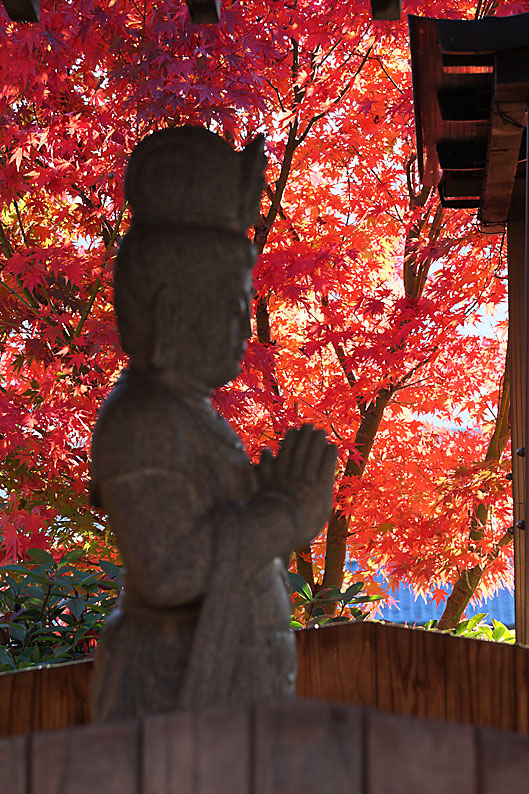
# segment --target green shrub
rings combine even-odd
[[[460,621],[456,627],[447,633],[458,636],[505,643],[514,644],[516,640],[515,631],[510,629],[499,621],[492,619],[492,626],[487,621],[488,615],[484,613],[475,614],[472,618]],[[437,630],[437,620],[432,620],[425,624],[424,628],[428,630]]]
[[[0,566],[0,673],[42,664],[56,664],[91,656],[104,620],[114,607],[118,592],[120,567],[107,560],[99,560],[97,564],[83,564],[80,559],[86,554],[83,550],[67,552],[57,563],[51,554],[41,549],[32,549],[28,552],[30,559],[23,563]]]
[[[361,594],[364,587],[364,582],[353,583],[343,592],[336,586],[323,589],[313,594],[311,587],[302,576],[289,571],[288,576],[291,593],[293,597],[293,612],[291,622],[291,628],[301,628],[324,624],[362,621],[366,619],[369,613],[361,610],[359,605],[381,600],[380,596]],[[326,614],[324,603],[336,602],[341,605],[338,615],[332,617]],[[299,621],[300,613],[304,614],[305,624]]]

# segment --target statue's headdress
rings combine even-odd
[[[266,163],[264,152],[264,136],[259,136],[238,153],[219,136],[201,127],[185,126],[157,131],[143,139],[133,151],[126,171],[125,186],[126,196],[133,209],[136,222],[148,224],[175,224],[223,229],[244,234],[257,217],[263,185],[263,174]]]

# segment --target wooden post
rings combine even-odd
[[[525,527],[526,513],[525,509],[529,484],[527,480],[528,470],[522,450],[529,447],[526,442],[528,422],[526,401],[528,369],[527,365],[528,345],[528,324],[527,311],[529,304],[527,292],[528,284],[526,273],[526,231],[525,180],[516,180],[507,229],[508,239],[509,333],[509,346],[511,389],[511,427],[514,529],[515,587],[515,620],[517,641],[527,645],[529,637],[528,589],[529,553]]]

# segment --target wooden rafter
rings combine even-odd
[[[192,21],[197,24],[214,24],[219,22],[220,18],[221,4],[221,0],[186,0],[190,15]]]
[[[11,21],[16,22],[35,22],[39,21],[40,15],[40,0],[2,0],[4,7],[5,7]]]

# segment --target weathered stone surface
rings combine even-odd
[[[108,621],[97,651],[93,691],[93,717],[105,722],[152,712],[249,701],[262,696],[279,696],[293,692],[295,672],[295,643],[289,631],[289,602],[284,583],[284,563],[293,548],[305,546],[322,528],[330,507],[336,448],[326,443],[325,434],[308,426],[288,432],[276,457],[267,449],[258,465],[252,465],[236,433],[216,412],[211,401],[212,390],[237,376],[250,334],[251,269],[256,255],[245,233],[258,211],[265,162],[262,137],[237,153],[219,137],[198,127],[158,131],[140,143],[130,159],[125,188],[135,217],[121,245],[115,271],[115,305],[122,346],[131,361],[102,407],[92,441],[92,498],[108,514],[125,564],[124,589],[117,609]]]

